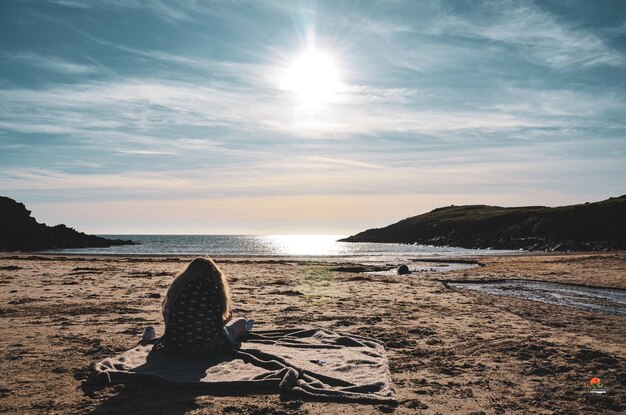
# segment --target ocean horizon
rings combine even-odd
[[[514,251],[483,249],[470,249],[455,247],[420,245],[416,244],[345,242],[337,241],[347,236],[335,234],[296,234],[274,235],[149,235],[127,234],[99,234],[98,236],[114,239],[133,240],[138,245],[126,245],[103,248],[76,248],[41,251],[48,253],[121,255],[197,255],[220,256],[268,256],[283,257],[287,256],[310,257],[330,256],[335,257],[372,257],[380,260],[398,257],[416,256],[421,257],[455,257],[510,253]]]

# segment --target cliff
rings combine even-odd
[[[29,251],[49,249],[103,247],[135,244],[128,240],[112,240],[79,232],[62,224],[52,227],[39,223],[31,216],[31,212],[22,204],[8,197],[0,196],[0,251]]]
[[[383,228],[370,229],[341,240],[348,242],[414,243],[427,245],[452,246],[472,248],[517,249],[557,251],[593,251],[626,249],[626,195],[598,202],[552,208],[539,206],[507,208],[503,207],[479,205],[454,206],[439,208],[424,214],[408,218]]]

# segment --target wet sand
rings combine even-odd
[[[405,276],[367,274],[352,272],[369,268],[321,261],[306,262],[289,259],[216,259],[231,281],[236,313],[254,318],[258,329],[317,326],[376,338],[385,342],[399,407],[279,401],[278,396],[217,397],[198,396],[190,392],[117,385],[97,391],[80,389],[93,362],[134,346],[145,326],[152,325],[162,333],[160,302],[169,283],[190,258],[182,257],[124,257],[0,254],[0,412],[12,413],[181,414],[228,413],[278,414],[381,413],[414,414],[531,414],[622,413],[626,408],[626,317],[445,287],[442,281],[467,280],[528,279],[626,289],[626,253],[529,255],[479,258],[480,266],[443,273],[428,269]],[[609,394],[593,397],[585,389],[592,375],[609,381]]]
[[[448,287],[468,289],[490,294],[500,295],[536,301],[594,311],[613,314],[626,317],[626,290],[616,288],[596,287],[574,284],[566,284],[542,281],[508,279],[506,280],[459,282],[447,282]]]

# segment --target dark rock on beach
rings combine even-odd
[[[602,251],[626,249],[626,195],[598,202],[552,208],[543,206],[515,207],[510,208],[482,205],[450,206],[436,209],[428,213],[408,218],[383,228],[370,229],[341,240],[348,242],[412,243],[441,246],[453,246],[469,248],[518,249],[552,251]]]
[[[79,232],[62,224],[51,227],[37,222],[35,218],[31,217],[31,211],[27,210],[25,205],[7,197],[0,196],[0,251],[31,251],[49,249],[100,247],[107,247],[119,245],[131,245],[136,243],[129,240],[109,239]]]
[[[402,265],[398,268],[397,273],[399,275],[406,275],[411,273],[407,265]]]

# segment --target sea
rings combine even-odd
[[[347,235],[311,234],[291,234],[289,235],[99,235],[107,238],[131,240],[139,244],[97,248],[68,249],[45,251],[49,253],[59,253],[113,255],[181,255],[255,257],[259,256],[270,257],[294,257],[313,258],[320,257],[355,258],[361,260],[371,260],[377,262],[383,260],[400,259],[408,257],[439,257],[444,258],[491,255],[498,255],[519,252],[514,251],[483,249],[469,249],[454,247],[442,247],[412,244],[378,243],[350,243],[337,241]]]

